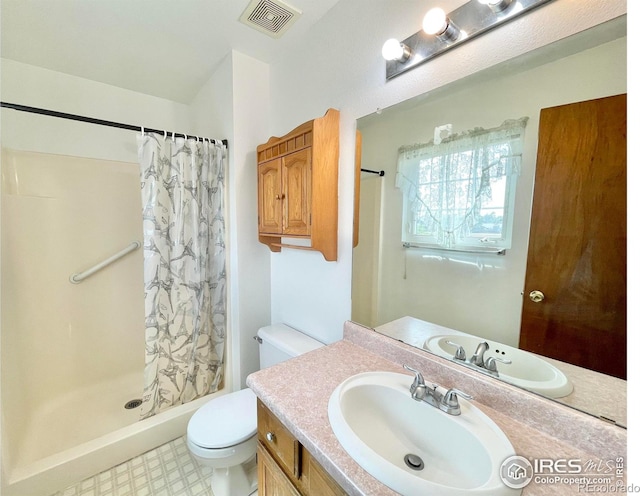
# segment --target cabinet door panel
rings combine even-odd
[[[295,487],[265,449],[261,443],[258,443],[257,457],[258,461],[258,492],[260,496],[301,496]]]
[[[310,222],[311,164],[311,149],[307,148],[283,157],[282,170],[283,216],[283,234],[298,235],[310,235]]]
[[[258,191],[259,213],[259,232],[278,234],[282,233],[282,211],[281,172],[280,165],[281,159],[276,159],[259,165],[258,170]]]
[[[314,496],[347,496],[347,494],[331,477],[320,465],[306,449],[301,448],[302,472],[300,479],[301,492]]]

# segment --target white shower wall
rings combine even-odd
[[[2,328],[2,376],[4,421],[13,427],[5,432],[10,447],[19,452],[26,424],[33,413],[41,410],[55,399],[106,381],[137,374],[141,396],[144,362],[144,342],[142,332],[144,319],[142,262],[143,252],[138,249],[79,283],[71,284],[69,277],[90,267],[124,248],[134,241],[142,242],[139,172],[137,164],[3,149],[2,186]],[[13,452],[9,456],[19,458],[21,453]]]

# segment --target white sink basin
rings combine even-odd
[[[461,414],[457,416],[450,415],[424,402],[412,399],[409,390],[414,376],[388,372],[368,372],[352,376],[337,387],[330,398],[328,410],[331,427],[340,443],[350,456],[371,475],[395,491],[405,496],[461,496],[465,495],[508,496],[518,495],[521,491],[508,488],[500,478],[500,465],[515,452],[508,439],[496,424],[476,407],[459,397]],[[424,468],[420,470],[410,469],[404,460],[409,453],[423,460]]]
[[[486,342],[490,345],[484,355],[485,359],[491,356],[506,360],[511,360],[511,364],[496,363],[499,376],[504,381],[551,398],[559,398],[570,394],[573,390],[573,386],[564,373],[548,362],[534,354],[506,345],[481,338],[477,336],[462,334],[431,336],[424,344],[424,348],[438,355],[452,359],[456,351],[456,347],[445,342],[450,341],[464,348],[468,360],[474,353],[479,343]]]

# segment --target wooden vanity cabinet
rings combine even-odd
[[[343,496],[347,494],[326,472],[304,447],[282,424],[262,402],[258,399],[258,449],[257,453],[258,467],[258,496]]]
[[[280,252],[282,247],[320,251],[327,261],[337,261],[338,184],[339,132],[339,111],[330,108],[324,116],[302,124],[283,137],[271,137],[268,142],[257,147],[258,167],[258,212],[259,240],[275,252]],[[282,243],[282,237],[310,239],[310,247]]]

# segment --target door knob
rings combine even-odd
[[[534,290],[529,293],[529,299],[535,303],[538,303],[544,300],[545,296],[542,292],[537,290]]]

